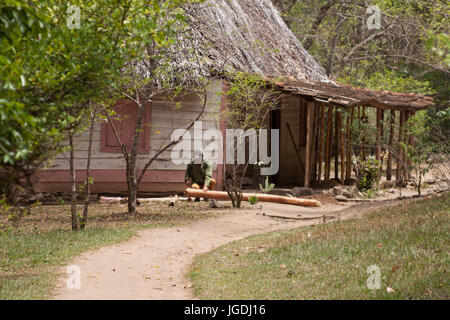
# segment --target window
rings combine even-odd
[[[132,141],[138,113],[138,108],[136,104],[129,100],[119,100],[114,107],[116,114],[111,119],[116,130],[123,144],[130,150],[133,142]],[[101,152],[109,152],[118,153],[122,151],[117,140],[112,127],[109,123],[103,121],[101,128]],[[144,115],[143,131],[140,137],[138,152],[142,154],[150,152],[150,126],[151,104],[148,104]]]

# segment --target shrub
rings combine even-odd
[[[249,199],[249,203],[252,205],[254,205],[258,203],[258,197],[256,196],[250,196]]]
[[[363,192],[372,189],[374,184],[378,179],[380,172],[380,161],[375,159],[374,157],[368,157],[367,160],[357,163],[357,176],[358,180],[357,185],[358,190]]]

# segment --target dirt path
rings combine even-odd
[[[255,234],[279,230],[285,230],[314,224],[322,223],[322,219],[303,220],[285,219],[274,219],[262,214],[279,213],[294,217],[320,217],[324,214],[331,215],[341,218],[348,218],[370,208],[371,210],[392,204],[386,203],[375,205],[360,204],[356,206],[330,204],[321,208],[311,209],[268,203],[264,203],[262,208],[250,210],[235,211],[220,217],[197,222],[180,227],[141,230],[137,236],[126,242],[96,250],[82,255],[71,262],[81,268],[81,290],[70,290],[66,288],[66,278],[61,278],[54,299],[193,299],[189,283],[185,276],[190,264],[195,256],[236,240]]]

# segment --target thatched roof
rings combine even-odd
[[[200,74],[207,77],[213,72],[219,72],[236,70],[251,73],[259,74],[268,79],[291,79],[278,84],[283,91],[306,96],[310,96],[325,102],[345,106],[366,105],[375,107],[421,109],[433,106],[433,99],[415,94],[395,93],[350,87],[328,79],[322,68],[304,48],[285,23],[279,13],[270,0],[208,0],[201,4],[191,5],[186,9],[190,28],[189,33],[180,36],[180,46],[175,54],[178,66],[186,72]]]
[[[335,82],[311,82],[294,80],[277,82],[278,88],[285,92],[298,95],[309,96],[319,101],[349,107],[363,105],[383,108],[400,109],[418,110],[427,108],[433,106],[433,98],[413,93],[395,93],[387,91],[383,91],[357,88]]]
[[[193,5],[187,9],[189,23],[191,27],[189,42],[184,45],[201,47],[201,67],[206,72],[213,70],[235,70],[259,74],[266,77],[272,78],[290,76],[298,80],[321,81],[326,81],[327,77],[322,69],[307,51],[303,48],[301,44],[285,23],[279,13],[270,0],[210,0],[198,5]]]

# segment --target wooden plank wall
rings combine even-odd
[[[180,109],[175,110],[172,103],[161,101],[156,101],[152,103],[151,124],[151,136],[150,140],[151,150],[149,155],[139,155],[138,167],[142,167],[147,159],[158,151],[165,141],[170,141],[170,134],[174,129],[185,128],[195,119],[201,110],[203,101],[197,95],[188,95],[183,98]],[[125,169],[125,161],[120,153],[100,152],[101,133],[100,132],[101,124],[97,123],[95,127],[91,165],[91,170],[118,170]],[[215,81],[208,89],[208,97],[207,106],[204,115],[200,118],[203,122],[203,131],[212,128],[219,128],[221,100],[221,95],[222,85],[222,81]],[[86,168],[89,133],[86,131],[76,138],[75,162],[76,170],[83,170]],[[152,170],[185,170],[185,165],[174,165],[170,159],[171,151],[169,150],[162,154],[158,160],[154,162],[150,168]],[[46,170],[68,170],[69,166],[68,159],[69,153],[67,152],[59,155],[47,165]],[[217,164],[213,164],[213,169],[217,170]],[[190,131],[193,139],[193,128]],[[204,142],[204,147],[209,143]]]
[[[281,119],[280,142],[280,160],[279,183],[282,184],[289,184],[291,183],[304,184],[304,173],[298,161],[295,149],[290,136],[286,123],[289,123],[296,145],[299,146],[300,132],[300,105],[301,101],[300,97],[290,95],[286,95],[281,98]],[[302,161],[305,163],[305,147],[300,147],[299,149]]]

